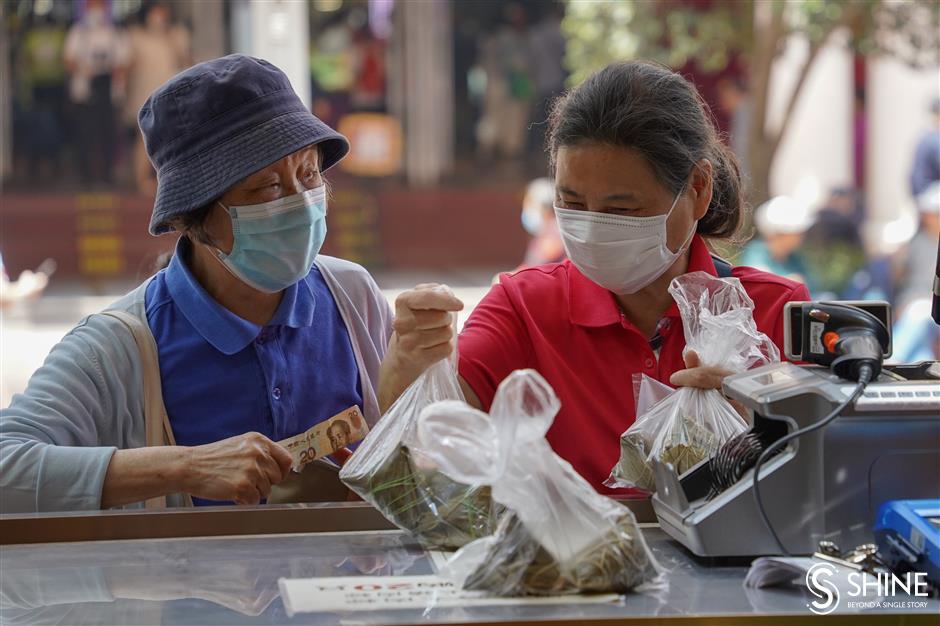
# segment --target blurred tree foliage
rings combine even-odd
[[[638,58],[654,59],[677,69],[692,61],[704,71],[721,71],[737,55],[746,63],[752,111],[748,139],[751,180],[750,199],[755,205],[768,197],[771,164],[811,69],[822,47],[837,37],[860,55],[889,55],[919,67],[940,65],[940,0],[622,0],[568,0],[563,26],[568,43],[566,60],[573,85],[611,61]],[[794,88],[786,101],[781,123],[771,126],[767,121],[770,68],[793,34],[801,36],[809,47]]]

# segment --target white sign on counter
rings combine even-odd
[[[283,578],[278,581],[282,599],[289,615],[312,612],[334,612],[400,609],[419,609],[466,606],[607,603],[619,601],[620,596],[616,594],[575,595],[544,597],[511,598],[488,596],[483,593],[458,590],[449,580],[436,575],[417,576],[363,577],[341,577],[290,579]]]

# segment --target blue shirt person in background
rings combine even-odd
[[[910,178],[911,193],[916,198],[925,192],[930,185],[940,179],[940,96],[931,102],[930,109],[934,126],[923,134],[916,146]]]
[[[149,156],[158,174],[158,189],[150,225],[151,235],[177,232],[179,239],[171,265],[110,307],[82,321],[55,347],[22,394],[0,413],[0,512],[86,509],[148,505],[214,502],[258,503],[291,474],[292,456],[278,442],[357,404],[370,426],[380,417],[375,391],[380,367],[392,330],[392,311],[370,275],[357,265],[318,254],[326,234],[327,196],[323,173],[348,153],[348,141],[312,115],[295,94],[283,72],[265,61],[238,54],[195,65],[158,88],[140,110],[139,121]]]

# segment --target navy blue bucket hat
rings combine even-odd
[[[347,140],[310,113],[293,90],[287,76],[270,62],[243,55],[230,55],[196,65],[172,78],[149,97],[139,112],[139,125],[144,137],[147,152],[157,172],[158,188],[149,228],[150,234],[157,235],[170,231],[167,220],[203,207],[249,175],[306,146],[320,144],[322,157],[321,172],[329,169],[347,154],[349,147]]]

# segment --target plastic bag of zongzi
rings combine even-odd
[[[494,531],[499,508],[494,505],[488,488],[470,486],[456,482],[440,472],[434,464],[413,447],[416,421],[421,410],[432,403],[443,400],[463,400],[456,369],[456,355],[430,366],[394,403],[362,442],[340,471],[341,480],[399,527],[412,533],[432,547],[454,549]]]
[[[534,370],[518,370],[505,379],[498,389],[489,415],[460,402],[448,401],[433,404],[422,410],[417,427],[418,446],[446,475],[462,483],[490,486],[493,499],[506,509],[494,534],[466,545],[449,560],[444,572],[464,589],[485,591],[499,595],[548,595],[583,592],[625,592],[658,578],[659,569],[630,510],[597,492],[573,468],[553,451],[544,437],[561,405],[548,383]]]
[[[610,487],[635,487],[655,492],[651,463],[653,457],[673,465],[680,475],[700,462],[714,455],[724,442],[747,429],[746,422],[719,390],[683,387],[667,395],[644,410],[639,400],[663,395],[661,383],[644,376],[639,386],[636,421],[620,436],[621,456],[605,484]],[[704,272],[694,272],[674,278],[669,289],[680,310],[687,349],[697,352],[702,365],[717,366],[734,373],[779,360],[779,352],[771,340],[758,330],[753,318],[754,303],[736,278],[717,278]]]

